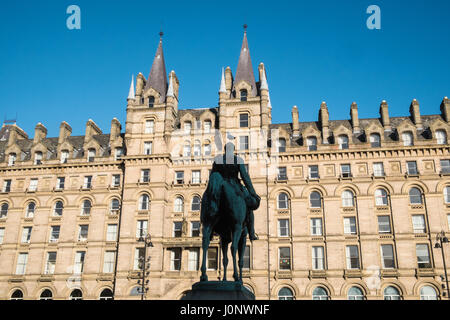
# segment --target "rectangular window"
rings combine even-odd
[[[51,226],[50,231],[49,243],[50,242],[57,242],[59,240],[60,230],[60,226]]]
[[[104,257],[103,273],[112,273],[114,270],[115,252],[113,251],[106,251]]]
[[[5,228],[0,228],[0,245],[3,244],[4,238]]]
[[[16,161],[16,154],[10,154],[8,158],[8,166],[14,166]]]
[[[150,169],[145,169],[141,170],[141,182],[146,183],[150,181]]]
[[[81,242],[87,241],[88,235],[89,225],[81,225],[79,226],[78,241]]]
[[[144,154],[147,155],[151,155],[152,153],[152,142],[144,142]]]
[[[120,186],[120,175],[118,174],[114,175],[112,177],[112,185],[113,187],[117,187]]]
[[[359,261],[359,255],[358,246],[354,245],[346,246],[347,270],[348,269],[358,269],[360,268]]]
[[[191,122],[185,122],[184,124],[184,128],[185,134],[190,134],[191,132],[192,125]]]
[[[22,234],[21,243],[30,243],[31,234],[32,230],[32,227],[24,227],[22,230]]]
[[[247,136],[240,136],[239,139],[239,150],[248,150],[249,148],[249,137]]]
[[[342,164],[341,167],[341,173],[343,178],[347,178],[352,176],[351,173],[351,168],[350,164]]]
[[[317,151],[317,138],[315,137],[308,137],[307,139],[307,143],[308,151]]]
[[[184,184],[184,171],[176,171],[175,174],[175,178],[176,184]]]
[[[206,133],[210,133],[211,129],[211,121],[205,121],[204,124],[204,132]]]
[[[37,191],[38,183],[38,179],[32,179],[31,178],[30,183],[28,190],[29,192],[33,192]]]
[[[373,172],[374,176],[379,177],[385,176],[384,170],[384,166],[382,162],[377,162],[379,163],[373,163]]]
[[[316,236],[322,236],[322,218],[311,218],[310,222],[311,228],[311,235]]]
[[[63,164],[67,163],[67,161],[69,157],[69,152],[67,150],[63,150],[61,153],[61,157],[60,160],[61,164]]]
[[[120,158],[123,154],[123,148],[115,148],[114,159],[116,161],[120,159]]]
[[[244,251],[243,260],[243,268],[246,269],[250,269],[250,246],[246,246]]]
[[[88,152],[88,162],[93,162],[95,158],[96,152],[96,150],[94,149],[89,149]]]
[[[92,187],[92,176],[85,176],[84,179],[83,189],[91,189]]]
[[[47,274],[54,274],[56,262],[57,252],[48,252],[47,254],[47,258],[44,273]]]
[[[416,161],[407,161],[407,174],[410,175],[416,175],[418,174],[417,165]]]
[[[199,255],[200,249],[198,248],[192,248],[188,249],[188,271],[197,271],[199,268]]]
[[[137,221],[136,234],[136,238],[138,239],[142,237],[143,239],[147,235],[148,229],[148,221],[146,220],[139,220]]]
[[[217,270],[217,266],[218,248],[216,248],[212,247],[214,248],[209,248],[207,252],[207,269],[210,270]]]
[[[28,258],[28,253],[19,253],[17,261],[16,270],[16,275],[24,275],[26,271],[27,262]]]
[[[199,237],[200,235],[200,222],[198,221],[194,221],[192,222],[191,223],[191,237]]]
[[[3,192],[10,192],[11,190],[11,180],[4,180],[3,187]]]
[[[312,179],[319,179],[319,170],[317,165],[311,165],[313,166],[309,166],[309,178]]]
[[[179,271],[181,268],[181,248],[173,248],[169,250],[171,251],[171,253],[170,258],[171,256],[171,265],[170,269],[173,271]]]
[[[142,270],[142,263],[145,257],[144,256],[144,252],[145,254],[144,248],[137,248],[135,249],[134,262],[133,269],[136,270]]]
[[[192,171],[192,183],[195,184],[199,184],[201,181],[201,171],[197,170],[193,170],[195,171]]]
[[[240,128],[245,128],[249,127],[249,115],[247,113],[243,113],[239,115],[240,124]]]
[[[425,233],[426,231],[425,219],[424,215],[413,215],[412,217],[413,229],[414,233]]]
[[[323,270],[324,268],[324,248],[321,246],[313,246],[312,249],[312,269],[315,270]]]
[[[74,270],[74,274],[80,274],[82,273],[84,268],[85,252],[83,251],[77,251],[75,257]]]
[[[291,268],[291,257],[290,248],[288,247],[282,247],[280,248],[279,249],[279,269],[282,270],[290,270]]]
[[[377,217],[378,221],[378,229],[380,234],[383,233],[391,233],[390,218],[390,216],[386,215],[382,216],[379,216]]]
[[[432,268],[431,262],[430,259],[429,249],[427,244],[417,244],[416,247],[416,252],[418,264],[418,268]]]
[[[146,120],[145,125],[145,134],[153,134],[154,132],[154,121],[152,120]]]
[[[278,220],[278,232],[280,237],[288,237],[289,235],[289,220],[287,219],[282,219]]]
[[[63,190],[65,186],[65,177],[58,177],[57,180],[56,189],[59,190]]]
[[[287,168],[285,167],[278,167],[278,180],[287,180]]]
[[[450,160],[446,159],[444,160],[440,160],[441,172],[442,173],[450,173]]]
[[[34,163],[35,165],[39,165],[42,164],[42,153],[40,152],[36,152],[35,155]]]
[[[173,223],[173,237],[181,237],[182,235],[182,224],[184,224],[180,221],[178,221]]]
[[[352,234],[350,235],[356,234],[356,218],[354,217],[345,217],[344,220],[344,234]]]
[[[107,226],[106,241],[116,241],[117,239],[117,224],[108,224]]]
[[[391,244],[386,244],[388,245],[381,245],[382,264],[384,269],[391,269],[395,268],[394,254],[393,247]]]

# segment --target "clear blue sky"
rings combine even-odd
[[[117,0],[23,1],[2,1],[0,15],[0,119],[18,117],[18,123],[32,138],[36,122],[42,122],[49,130],[48,136],[58,136],[60,121],[65,120],[73,127],[73,135],[84,135],[86,121],[91,117],[104,132],[110,132],[110,120],[116,116],[125,127],[126,99],[132,74],[142,73],[148,76],[159,38],[158,33],[162,25],[165,34],[163,43],[167,72],[174,69],[180,80],[180,108],[217,107],[221,68],[229,65],[235,73],[243,34],[242,24],[248,23],[248,38],[254,70],[261,61],[266,65],[273,109],[273,123],[291,122],[291,107],[298,104],[301,121],[316,121],[321,100],[327,101],[331,119],[347,119],[352,101],[358,102],[360,117],[378,117],[379,103],[385,98],[388,102],[391,116],[407,115],[411,99],[419,99],[422,114],[437,114],[442,97],[450,95],[450,0],[418,1],[389,0],[303,1],[148,1]],[[67,30],[66,25],[66,7],[76,3],[81,9],[81,30]],[[381,8],[381,30],[368,30],[366,8],[373,3]]]

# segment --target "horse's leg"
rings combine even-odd
[[[246,241],[247,233],[244,229],[243,231],[239,242],[238,254],[239,258],[238,266],[239,264],[239,279],[241,283],[242,281],[242,272],[244,260],[244,256],[246,247]]]
[[[208,281],[208,278],[206,272],[206,265],[207,251],[209,247],[210,242],[210,238],[212,230],[212,225],[203,225],[202,249],[202,257],[201,274],[200,281]]]
[[[229,242],[225,241],[222,240],[221,247],[222,247],[223,263],[223,281],[227,281],[227,272],[228,258],[227,254],[228,252],[228,248]]]
[[[233,269],[234,267],[233,277],[236,282],[239,282],[238,270],[236,260],[236,255],[239,244],[240,236],[241,238],[242,229],[242,225],[238,223],[234,226],[233,230],[234,229],[232,236],[232,242],[231,249],[233,261]]]

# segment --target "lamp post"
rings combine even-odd
[[[442,231],[436,235],[436,241],[434,248],[438,249],[440,248],[441,250],[444,268],[446,285],[447,295],[447,299],[450,299],[450,291],[447,273],[445,258],[443,245],[449,243],[449,241],[447,237],[446,236],[444,231]]]
[[[148,290],[147,286],[149,282],[149,280],[145,278],[149,275],[150,260],[150,257],[147,258],[147,247],[153,247],[153,245],[151,241],[151,236],[148,232],[145,237],[141,236],[138,240],[138,242],[143,242],[144,244],[144,253],[142,257],[139,257],[139,269],[141,270],[139,273],[140,280],[138,280],[138,284],[142,286],[138,289],[138,291],[141,296],[141,300],[144,300],[144,298]]]

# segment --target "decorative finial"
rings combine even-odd
[[[243,26],[245,34],[246,33],[248,25],[247,27],[247,24],[244,24]]]
[[[162,30],[159,32],[160,38],[161,41],[164,34]]]

